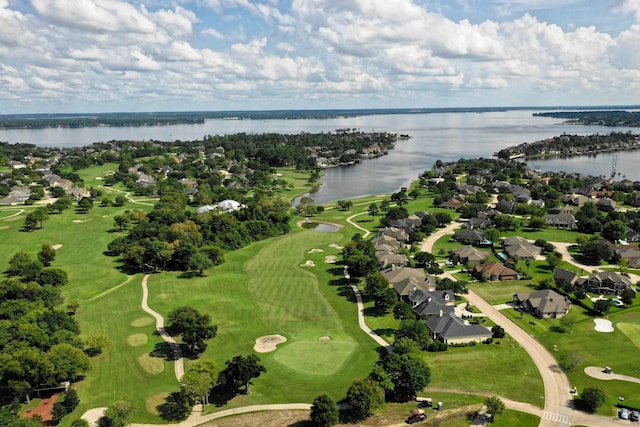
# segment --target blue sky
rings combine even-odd
[[[69,112],[377,108],[589,105],[640,105],[640,0],[177,0],[0,0],[0,114],[22,113]]]

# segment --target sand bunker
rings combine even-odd
[[[333,255],[327,255],[329,256],[325,256],[325,263],[332,263],[330,264],[336,263],[337,260],[337,256]]]
[[[327,246],[337,249],[343,249],[343,246],[341,246],[335,243],[332,243]]]
[[[329,336],[322,336],[318,338],[321,341],[330,341],[331,339],[331,337]]]
[[[594,319],[595,325],[594,329],[599,332],[603,332],[607,333],[615,331],[614,330],[612,323],[610,320],[602,319]]]
[[[306,253],[320,253],[325,251],[322,249],[315,248],[310,250]]]
[[[301,266],[304,266],[315,267],[315,262],[311,260],[307,260],[304,264],[301,264]]]
[[[275,335],[269,335],[260,337],[256,339],[256,343],[254,346],[254,350],[259,353],[263,353],[270,352],[276,350],[277,344],[283,343],[287,341],[286,337],[277,334]]]
[[[106,409],[106,407],[101,407],[88,410],[81,416],[81,420],[82,419],[88,422],[91,427],[97,426],[99,418],[103,416]]]
[[[87,220],[73,220],[74,223],[83,223],[89,221]]]
[[[52,245],[52,248],[55,250],[57,250],[63,247],[63,245],[61,244],[56,244]]]

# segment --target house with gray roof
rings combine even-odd
[[[421,290],[416,290],[411,292],[407,296],[407,300],[416,315],[423,319],[433,316],[442,316],[443,313],[454,312],[455,296],[452,290],[437,290],[429,292]]]
[[[459,242],[466,244],[483,245],[488,243],[484,233],[478,230],[464,229],[455,232],[453,239]]]
[[[572,289],[581,278],[577,273],[562,268],[558,268],[554,271],[553,276],[554,280],[557,286],[559,286],[565,289]]]
[[[393,266],[380,271],[380,272],[387,280],[392,288],[394,288],[400,297],[404,298],[411,292],[419,289],[425,291],[435,291],[436,285],[435,276],[425,274],[424,270],[408,267],[392,265]]]
[[[572,214],[564,213],[559,213],[555,214],[544,214],[543,218],[546,224],[559,228],[567,229],[571,229],[575,228],[577,224],[577,220]]]
[[[542,290],[530,293],[520,293],[514,295],[514,303],[518,305],[523,310],[531,313],[539,318],[560,318],[568,313],[571,305],[569,298],[559,294],[553,290],[547,289]]]
[[[628,277],[614,271],[608,270],[591,274],[589,277],[577,283],[577,286],[587,292],[591,292],[596,294],[621,296],[625,290],[629,289],[636,293],[631,281]]]
[[[432,338],[450,344],[464,344],[472,342],[484,342],[493,335],[490,329],[479,324],[471,324],[456,316],[451,312],[442,315],[429,317],[425,322],[430,332]]]

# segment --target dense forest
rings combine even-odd
[[[552,112],[534,113],[533,116],[559,118],[568,119],[568,123],[584,125],[594,125],[614,127],[622,127],[626,126],[633,127],[640,127],[640,112],[618,111],[573,111],[571,112]]]

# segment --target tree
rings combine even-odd
[[[625,238],[626,236],[626,223],[620,220],[613,220],[605,223],[602,230],[602,236],[608,240],[614,243]]]
[[[93,200],[89,197],[83,197],[77,204],[79,211],[83,212],[87,212],[92,209],[93,205]]]
[[[56,287],[63,286],[68,283],[68,275],[66,271],[62,269],[58,268],[48,267],[44,267],[38,274],[36,281],[41,285],[48,285]]]
[[[32,261],[31,257],[25,252],[16,252],[13,256],[9,261],[9,272],[13,275],[22,275],[23,272]]]
[[[535,230],[539,230],[545,228],[546,224],[546,222],[543,217],[537,216],[532,216],[528,223],[528,227]]]
[[[351,407],[352,414],[358,419],[363,419],[369,416],[372,412],[383,404],[384,400],[384,391],[376,382],[369,379],[360,379],[354,381],[348,390],[346,398]]]
[[[88,356],[82,350],[75,347],[70,344],[64,343],[53,345],[47,353],[48,358],[54,367],[53,375],[57,381],[73,380],[91,368],[91,362]]]
[[[552,270],[556,270],[555,269],[560,263],[562,259],[561,258],[557,253],[554,252],[547,255],[546,259],[548,264],[551,269]]]
[[[569,352],[571,353],[566,353],[562,354],[559,358],[559,365],[564,372],[570,372],[574,371],[578,364],[582,363],[583,359],[579,354],[574,352]]]
[[[371,203],[368,208],[368,212],[369,216],[374,217],[376,217],[377,216],[379,212],[379,208],[377,204],[375,203]]]
[[[92,335],[87,338],[85,342],[86,348],[86,353],[90,355],[96,355],[101,354],[103,350],[109,343],[109,338],[104,334],[98,334],[96,335]]]
[[[130,222],[130,219],[125,215],[118,215],[114,216],[114,221],[120,231],[126,229]]]
[[[407,319],[401,321],[400,327],[398,329],[395,334],[395,339],[398,340],[402,338],[408,338],[414,341],[425,351],[431,343],[430,335],[426,325],[423,320]]]
[[[634,300],[636,296],[636,292],[632,289],[628,287],[623,290],[621,297],[621,299],[623,303],[629,305],[633,304],[633,300]]]
[[[71,427],[90,427],[89,423],[86,420],[82,419],[76,419],[71,423]]]
[[[80,307],[80,305],[78,301],[74,299],[68,302],[66,308],[68,313],[72,314],[70,315],[75,315],[79,309]]]
[[[217,383],[220,370],[217,364],[212,361],[198,361],[187,370],[180,381],[182,390],[188,395],[196,397],[201,400],[203,412],[204,412],[208,403],[208,397],[211,390]]]
[[[431,371],[427,364],[421,359],[414,357],[411,353],[403,354],[398,354],[394,352],[387,355],[382,362],[382,367],[389,377],[394,386],[394,391],[396,395],[408,395],[413,396],[423,389],[429,384],[431,376]]]
[[[124,398],[115,402],[105,410],[104,416],[100,418],[98,423],[99,427],[125,427],[128,423],[130,418],[136,410],[134,403],[128,399]]]
[[[498,325],[496,325],[491,328],[492,336],[494,338],[504,338],[506,334],[504,328]]]
[[[199,276],[202,276],[204,271],[210,268],[214,265],[210,258],[204,253],[199,251],[192,254],[189,258],[187,262],[187,266],[189,270],[193,271],[197,271]]]
[[[389,283],[387,279],[379,272],[374,272],[366,276],[365,283],[365,290],[368,295],[374,300],[382,295],[386,289],[389,289]]]
[[[613,257],[613,252],[611,248],[605,244],[595,241],[591,241],[582,246],[582,253],[584,257],[588,259],[594,264],[599,264],[603,260],[610,261]]]
[[[44,221],[49,219],[49,215],[48,211],[46,207],[39,207],[33,212],[38,223],[41,229],[43,228],[43,223]]]
[[[43,243],[40,250],[37,255],[38,259],[43,265],[43,266],[48,267],[53,260],[55,259],[56,253],[55,249],[48,243]]]
[[[494,395],[486,399],[485,404],[487,408],[487,413],[491,415],[492,419],[497,415],[502,414],[505,408],[505,405],[500,398]]]
[[[25,230],[29,231],[33,231],[36,229],[38,222],[36,216],[34,212],[30,212],[30,213],[26,215],[25,220],[24,226]]]
[[[594,310],[601,316],[606,314],[613,306],[613,301],[609,299],[600,299],[594,302]]]
[[[170,327],[173,333],[177,333],[182,335],[182,341],[189,346],[190,351],[200,353],[205,351],[207,346],[205,340],[214,338],[217,334],[217,326],[211,324],[211,319],[209,315],[200,313],[194,308],[187,306],[182,306],[171,311],[168,316]]]
[[[266,368],[260,364],[260,358],[253,354],[251,354],[245,357],[240,355],[233,357],[233,359],[225,362],[226,366],[222,374],[224,380],[227,385],[231,385],[234,389],[238,389],[243,386],[245,389],[245,394],[249,394],[249,385],[251,384],[251,380],[260,376],[261,374],[266,372]]]
[[[591,412],[595,412],[599,407],[603,405],[606,399],[606,396],[602,389],[595,387],[588,387],[583,390],[581,397],[581,402],[584,407]]]
[[[320,427],[329,427],[339,423],[339,414],[337,406],[331,398],[327,394],[322,394],[314,399],[311,409],[310,416],[310,420]]]

